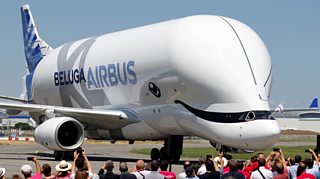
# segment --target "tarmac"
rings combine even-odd
[[[119,165],[119,161],[131,161],[127,163],[132,170],[135,165],[135,161],[138,159],[150,160],[149,156],[137,154],[130,153],[130,150],[134,149],[147,148],[160,148],[163,146],[162,142],[149,141],[143,142],[137,142],[134,144],[129,144],[125,142],[117,142],[116,144],[112,144],[108,141],[87,141],[82,145],[86,150],[89,160],[93,168],[93,172],[97,173],[102,166],[104,166],[105,162],[110,159],[114,161],[115,168],[114,169],[114,173],[119,173],[118,167]],[[27,157],[33,156],[37,156],[40,162],[41,166],[46,163],[50,164],[54,173],[55,171],[55,165],[58,164],[58,161],[54,161],[53,156],[53,152],[49,150],[44,147],[39,145],[32,141],[0,141],[0,167],[7,169],[5,174],[6,178],[11,178],[13,174],[18,174],[22,176],[20,171],[21,165],[27,164],[31,165],[35,174],[35,165],[32,161],[27,161]],[[211,146],[208,141],[202,140],[198,140],[194,141],[184,141],[184,147],[207,147]],[[315,145],[315,142],[304,142],[300,143],[292,142],[283,142],[275,145]],[[182,172],[182,165],[173,165],[171,170],[177,174]],[[182,160],[199,160],[196,158],[182,158]],[[68,161],[71,163],[73,161]]]

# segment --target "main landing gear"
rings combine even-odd
[[[170,136],[164,141],[164,145],[160,150],[156,148],[153,148],[150,153],[151,160],[168,160],[168,161],[170,164],[179,162],[181,154],[182,154],[183,142],[183,136],[173,135],[171,136]]]

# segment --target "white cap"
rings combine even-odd
[[[29,165],[23,165],[21,168],[21,172],[26,175],[32,173],[32,167]]]
[[[0,168],[0,177],[3,177],[5,173],[5,168]]]

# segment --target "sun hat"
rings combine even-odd
[[[23,165],[21,168],[21,172],[26,175],[32,173],[32,167],[29,165]]]
[[[3,177],[5,173],[5,168],[0,168],[0,177]]]
[[[66,171],[70,170],[72,165],[64,160],[63,160],[58,164],[57,164],[55,168],[56,168],[57,171]]]

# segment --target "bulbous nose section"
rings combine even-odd
[[[251,144],[253,149],[254,147],[256,151],[257,150],[265,149],[265,148],[273,146],[279,139],[281,134],[281,131],[278,124],[275,120],[257,120],[255,121],[256,129],[256,139],[254,140],[255,142]]]

